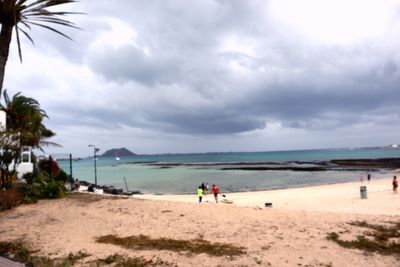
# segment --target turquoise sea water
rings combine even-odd
[[[196,187],[203,182],[211,184],[217,183],[223,192],[233,192],[298,187],[313,185],[355,181],[359,179],[360,172],[340,171],[307,172],[299,171],[254,171],[232,170],[220,170],[218,166],[212,163],[246,163],[269,162],[304,161],[316,161],[336,159],[356,159],[400,157],[400,149],[388,148],[361,148],[357,149],[336,149],[264,152],[184,154],[144,155],[132,157],[125,157],[118,160],[114,158],[97,158],[97,184],[102,185],[107,185],[125,189],[124,178],[125,176],[129,190],[138,190],[143,193],[160,194],[183,194],[195,192]],[[82,160],[73,161],[72,166],[74,178],[94,183],[94,163],[93,158],[80,159]],[[372,179],[387,177],[393,174],[382,171],[372,172]],[[149,165],[148,163],[164,163],[177,164],[172,167],[164,168]],[[69,161],[59,161],[60,166],[69,174]],[[183,166],[179,166],[180,163],[190,164]]]

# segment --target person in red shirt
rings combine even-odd
[[[216,203],[218,203],[218,199],[219,189],[217,185],[213,184],[212,188],[212,192],[213,192]]]

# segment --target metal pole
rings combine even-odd
[[[69,156],[70,170],[70,177],[71,191],[73,190],[73,186],[74,182],[72,171],[72,155],[70,152]]]
[[[72,165],[72,154],[69,154],[70,168],[70,179],[73,180],[73,173],[72,170],[73,172]]]
[[[97,150],[95,146],[94,149],[94,163],[95,179],[95,184],[97,187],[97,166],[96,161],[97,163],[96,150]]]
[[[97,157],[96,153],[99,149],[95,147],[97,146],[90,144],[87,146],[92,147],[93,147],[93,151],[94,155],[93,158],[94,164],[95,180],[95,186],[97,186],[97,165],[96,160],[97,162]]]
[[[52,158],[50,154],[49,159],[49,177],[51,181],[52,179]]]

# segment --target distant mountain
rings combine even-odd
[[[132,156],[136,156],[136,154],[132,153],[132,152],[125,148],[119,148],[115,149],[112,149],[108,150],[100,156],[103,157],[123,157]]]

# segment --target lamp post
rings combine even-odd
[[[100,149],[95,147],[94,145],[90,144],[87,146],[92,147],[93,147],[94,155],[93,159],[94,163],[94,168],[95,180],[95,184],[97,187],[97,168],[96,164],[97,160],[97,156],[96,154]]]

